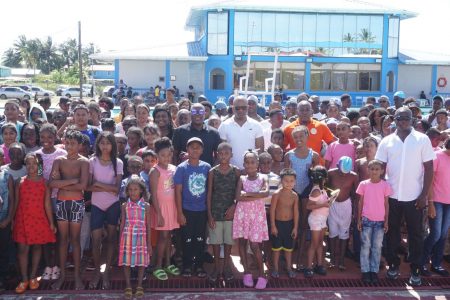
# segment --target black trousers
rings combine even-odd
[[[7,275],[10,263],[10,250],[12,242],[11,241],[11,224],[10,224],[4,228],[0,229],[0,280],[4,280],[2,279]]]
[[[407,227],[409,260],[411,263],[411,269],[415,269],[420,267],[423,248],[423,229],[422,224],[423,214],[423,210],[419,210],[415,208],[416,201],[410,201],[406,202],[398,201],[397,199],[389,198],[389,214],[388,219],[389,225],[389,229],[387,233],[387,249],[386,257],[388,264],[397,267],[400,265],[400,259],[397,253],[401,240],[401,223],[404,217]]]
[[[186,219],[186,225],[181,228],[182,239],[183,243],[183,268],[192,268],[193,264],[197,267],[202,267],[203,263],[203,255],[205,247],[206,238],[207,212],[205,211],[193,211],[183,210],[183,213]]]

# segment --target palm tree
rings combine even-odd
[[[20,68],[21,66],[22,59],[19,53],[14,50],[14,48],[10,48],[4,52],[2,60],[3,64],[8,67],[15,68]]]
[[[57,49],[54,44],[51,37],[47,37],[47,41],[39,41],[40,46],[38,66],[44,74],[49,74],[52,70],[61,68],[63,64],[61,56],[57,53]]]
[[[350,33],[345,34],[343,37],[343,42],[346,42],[351,43],[355,41],[356,40],[354,36],[349,32]],[[347,47],[347,52],[350,53],[354,53],[353,48],[349,47]]]
[[[359,32],[358,37],[359,41],[370,44],[371,42],[372,44],[375,40],[375,36],[373,36],[371,32],[366,28],[362,28],[360,34]],[[369,49],[367,48],[361,48],[360,51],[360,53],[364,54],[368,54],[369,53]]]
[[[76,39],[68,39],[68,40],[61,44],[58,49],[64,61],[64,66],[68,67],[72,66],[78,59],[78,48]]]

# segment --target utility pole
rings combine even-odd
[[[79,68],[79,79],[80,95],[80,99],[84,98],[83,97],[83,90],[82,86],[83,82],[82,65],[82,54],[81,35],[81,21],[79,21],[78,24],[78,50]]]

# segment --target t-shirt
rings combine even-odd
[[[99,158],[93,157],[89,159],[90,166],[89,171],[93,176],[94,180],[106,184],[116,184],[116,178],[114,172],[113,165],[111,164],[105,165],[107,166],[101,164]],[[102,210],[105,211],[113,204],[119,200],[119,196],[117,194],[106,192],[92,192],[92,205],[98,206],[97,207]],[[117,175],[123,175],[123,164],[121,160],[117,158],[117,165],[116,169],[117,171]]]
[[[43,162],[43,177],[47,180],[49,180],[54,160],[59,157],[67,155],[67,151],[61,148],[55,147],[55,151],[52,153],[48,154],[44,153],[42,149],[37,150],[36,153],[41,155]],[[52,189],[52,193],[51,197],[53,198],[57,196],[58,189]]]
[[[178,165],[174,175],[174,181],[175,185],[182,185],[182,208],[191,211],[206,211],[207,183],[208,173],[211,167],[207,162],[200,161],[198,166],[190,165],[188,160],[187,160]]]
[[[311,119],[307,126],[309,132],[309,136],[307,142],[307,147],[320,154],[322,146],[322,141],[328,144],[333,143],[334,136],[328,127],[323,123],[313,119]],[[294,141],[292,137],[292,132],[296,126],[301,125],[299,119],[297,119],[289,125],[285,127],[284,132],[285,138],[284,138],[286,150],[294,149],[296,146]]]
[[[146,187],[147,190],[150,194],[150,185],[149,176],[149,172],[143,171],[141,171],[140,173],[140,177],[143,181],[144,180]]]
[[[433,164],[434,171],[433,186],[433,201],[446,204],[450,204],[450,156],[444,150],[436,152],[436,158]]]
[[[267,174],[268,179],[269,193],[268,197],[264,198],[265,206],[270,206],[271,204],[272,195],[279,189],[281,181],[280,176],[272,172],[268,173],[270,174]]]
[[[92,149],[93,148],[95,144],[97,136],[99,132],[99,130],[90,125],[87,126],[89,127],[85,130],[81,130],[80,132],[88,136],[90,141],[90,145]]]
[[[342,144],[338,142],[340,141],[335,141],[328,146],[325,154],[324,159],[331,162],[330,165],[330,169],[336,167],[338,162],[341,157],[346,156],[350,157],[351,158],[353,163],[352,165],[353,171],[355,168],[356,152],[355,147],[352,143]]]
[[[226,174],[222,174],[219,170],[219,165],[212,168],[213,176],[212,196],[211,203],[211,213],[213,217],[216,221],[225,221],[225,214],[229,207],[234,204],[237,183],[239,178],[235,172],[239,169],[233,165],[230,169]]]
[[[390,186],[386,181],[382,180],[377,183],[373,183],[368,179],[361,182],[360,183],[356,191],[356,193],[364,197],[364,202],[362,210],[362,215],[372,221],[384,221],[385,217],[385,207],[384,205],[385,197],[392,195],[392,190]]]
[[[24,166],[17,170],[14,170],[10,168],[10,164],[9,164],[2,166],[0,169],[1,171],[6,170],[7,173],[12,176],[13,180],[15,181],[20,178],[25,176],[27,173],[26,167]]]

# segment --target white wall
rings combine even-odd
[[[165,81],[161,82],[159,81],[159,77],[165,77],[165,61],[136,60],[119,60],[119,78],[123,79],[126,84],[134,88],[144,88],[149,89],[151,85],[153,87],[158,84],[161,86],[165,86]]]
[[[406,65],[400,64],[398,68],[398,85],[397,89],[405,92],[406,96],[411,96],[419,99],[419,93],[423,90],[429,99],[432,89],[431,85],[432,75],[432,66],[412,65]]]
[[[443,93],[447,94],[450,93],[450,66],[438,66],[437,69],[437,76],[436,80],[437,80],[441,77],[445,77],[447,79],[447,83],[446,87],[441,88],[437,86],[437,82],[436,84],[436,88],[438,92],[439,93]]]
[[[170,84],[171,86],[176,85],[180,92],[180,95],[187,95],[186,93],[189,85],[193,85],[196,92],[197,96],[204,93],[204,67],[205,63],[203,62],[174,61],[170,61],[170,75],[175,77],[175,81],[171,80]]]

